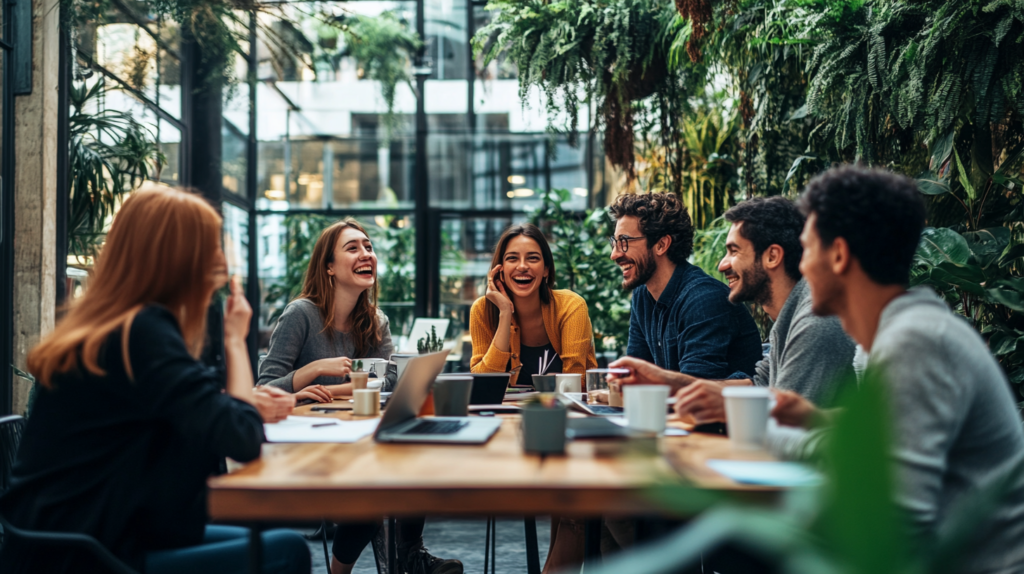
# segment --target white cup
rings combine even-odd
[[[376,358],[365,358],[361,359],[353,359],[353,366],[357,360],[362,362],[362,371],[369,373],[371,370],[375,373],[376,378],[383,379],[386,373],[388,361],[384,359]]]
[[[356,389],[353,394],[353,415],[358,416],[375,416],[380,414],[380,391],[377,389]]]
[[[570,393],[581,393],[581,374],[570,374],[555,374],[556,386],[556,391],[561,394]]]
[[[740,450],[762,450],[765,446],[772,394],[769,389],[765,387],[739,386],[730,386],[723,389],[729,438],[734,448]]]
[[[623,385],[626,418],[628,428],[645,432],[662,433],[666,429],[667,409],[667,401],[670,388],[666,385]]]

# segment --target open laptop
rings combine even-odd
[[[564,395],[570,402],[570,406],[576,409],[591,415],[600,416],[624,416],[624,409],[621,407],[616,407],[600,404],[588,404],[585,397],[585,393],[573,393],[564,393]]]
[[[444,339],[450,324],[450,319],[424,318],[420,317],[415,319],[408,338],[404,343],[401,352],[411,354],[418,353],[417,345],[419,340],[428,336],[431,332],[433,326],[436,330],[437,336]]]
[[[411,358],[398,381],[374,436],[377,442],[485,444],[498,430],[502,423],[501,419],[472,417],[435,417],[421,419],[417,416],[430,391],[430,387],[436,377],[443,369],[448,350]]]

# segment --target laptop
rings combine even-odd
[[[411,354],[418,353],[417,345],[419,340],[428,336],[431,332],[431,327],[435,328],[437,336],[444,340],[450,324],[450,319],[424,318],[420,317],[415,319],[408,338],[404,343],[401,352]]]
[[[448,350],[411,358],[398,381],[373,438],[378,442],[399,443],[429,443],[484,444],[497,432],[502,423],[501,419],[472,417],[435,417],[421,419],[417,416],[430,391],[431,385],[436,377],[443,369]]]

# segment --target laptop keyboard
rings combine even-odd
[[[419,422],[415,425],[407,430],[403,434],[432,435],[446,435],[456,433],[467,425],[468,423],[464,421],[435,421],[425,420]]]

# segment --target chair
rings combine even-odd
[[[91,536],[75,533],[31,531],[15,527],[0,514],[0,529],[4,535],[0,539],[5,544],[18,540],[30,545],[69,547],[87,551],[95,557],[108,569],[116,574],[139,574],[134,570],[127,566],[105,547]],[[19,415],[0,416],[0,495],[9,490],[13,467],[26,420]]]
[[[371,546],[374,554],[374,560],[378,574],[383,574],[388,572],[387,552],[382,550],[386,545],[386,529],[382,527],[371,542]],[[330,572],[331,556],[328,546],[328,537],[332,535],[333,529],[327,520],[323,520],[318,530],[311,535],[306,536],[307,541],[319,538],[322,542],[325,562],[327,572]]]
[[[539,553],[536,528],[536,521],[534,517],[524,517],[524,525],[526,549],[527,567],[528,574],[540,574]],[[496,517],[488,517],[486,526],[484,562],[484,574],[496,574]]]

